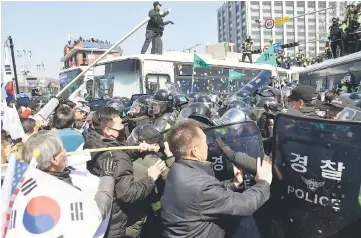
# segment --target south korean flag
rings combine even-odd
[[[11,198],[6,201],[10,202],[7,216],[8,220],[3,230],[6,238],[31,237],[80,237],[89,238],[93,237],[102,221],[102,218],[97,205],[93,197],[87,195],[76,188],[58,179],[22,162],[16,161],[15,172],[12,181],[12,187]]]

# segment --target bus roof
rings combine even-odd
[[[308,66],[302,69],[295,71],[295,73],[304,73],[321,70],[324,69],[333,67],[339,65],[341,65],[353,62],[360,61],[361,59],[361,52],[358,52],[351,54],[334,59],[332,59],[326,60],[320,63]]]
[[[194,55],[193,53],[175,52],[166,52],[161,55],[147,54],[139,54],[123,56],[116,57],[109,59],[102,60],[96,65],[101,65],[113,62],[126,60],[131,59],[138,59],[142,61],[150,60],[157,61],[163,61],[183,63],[187,63],[191,64],[193,61]],[[214,59],[213,60],[212,55],[208,54],[198,54],[205,62],[211,65],[226,66],[259,69],[275,70],[275,67],[270,65],[264,64],[260,64],[240,62],[238,58]]]

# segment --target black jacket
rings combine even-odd
[[[152,30],[160,32],[161,31],[162,23],[162,17],[160,15],[160,11],[154,8],[149,11],[148,15],[151,19],[148,22],[148,24],[146,28],[148,30]]]
[[[112,209],[112,216],[109,225],[108,238],[118,238],[125,235],[125,230],[128,225],[128,216],[132,211],[130,204],[146,198],[153,190],[155,183],[153,179],[149,176],[137,181],[134,180],[133,171],[133,166],[131,158],[137,156],[135,153],[133,153],[122,151],[112,151],[113,158],[117,163],[116,169],[114,174],[115,180],[115,184],[114,199]],[[84,149],[91,148],[98,148],[118,146],[123,146],[115,140],[109,139],[104,137],[91,128],[90,128],[84,133],[85,139]],[[87,169],[93,174],[99,177],[102,161],[108,156],[105,152],[91,153],[91,161],[87,162]]]
[[[229,222],[232,217],[250,216],[266,202],[270,196],[270,187],[268,183],[264,181],[260,181],[255,185],[242,193],[233,192],[236,188],[233,183],[223,183],[216,179],[213,172],[212,163],[181,159],[173,164],[168,175],[163,196],[161,200],[162,209],[161,214],[162,221],[164,228],[163,237],[196,237],[219,238],[225,236],[225,231],[228,227]]]

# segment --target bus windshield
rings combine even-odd
[[[134,94],[140,94],[141,84],[139,83],[140,75],[139,69],[140,65],[140,61],[137,59],[129,59],[127,60],[117,61],[108,63],[101,65],[95,67],[95,71],[102,72],[95,77],[95,98],[120,97],[130,97]]]

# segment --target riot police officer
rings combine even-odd
[[[173,110],[173,106],[174,96],[168,90],[162,89],[156,92],[152,97],[150,101],[149,110],[149,114],[152,118],[152,121],[154,125],[158,126],[162,132],[171,128],[176,122],[177,116],[178,116],[176,110]]]
[[[129,115],[128,122],[129,132],[133,132],[131,131],[136,127],[141,125],[150,124],[151,122],[150,116],[148,114],[149,107],[151,96],[149,95],[144,95],[140,97],[135,101],[134,101],[128,112],[128,117]]]
[[[245,62],[246,55],[247,56],[251,64],[252,62],[253,64],[252,56],[252,52],[251,54],[252,50],[253,42],[250,36],[248,36],[245,41],[242,45],[242,62]]]
[[[276,61],[278,66],[279,66],[279,68],[284,61],[284,57],[285,59],[283,51],[280,49],[278,49],[276,57]]]
[[[329,28],[328,35],[328,39],[331,43],[331,49],[333,58],[337,58],[343,55],[344,49],[343,51],[343,46],[342,42],[343,38],[343,33],[341,25],[339,23],[339,19],[336,17],[332,18],[332,24]],[[339,49],[337,52],[337,47],[339,47]]]
[[[346,20],[342,26],[342,27],[346,33],[346,36],[344,42],[344,47],[348,54],[351,54],[357,51],[357,46],[360,38],[358,32],[361,24],[361,20],[360,5],[357,5],[353,4],[348,7],[348,10],[346,16]]]

